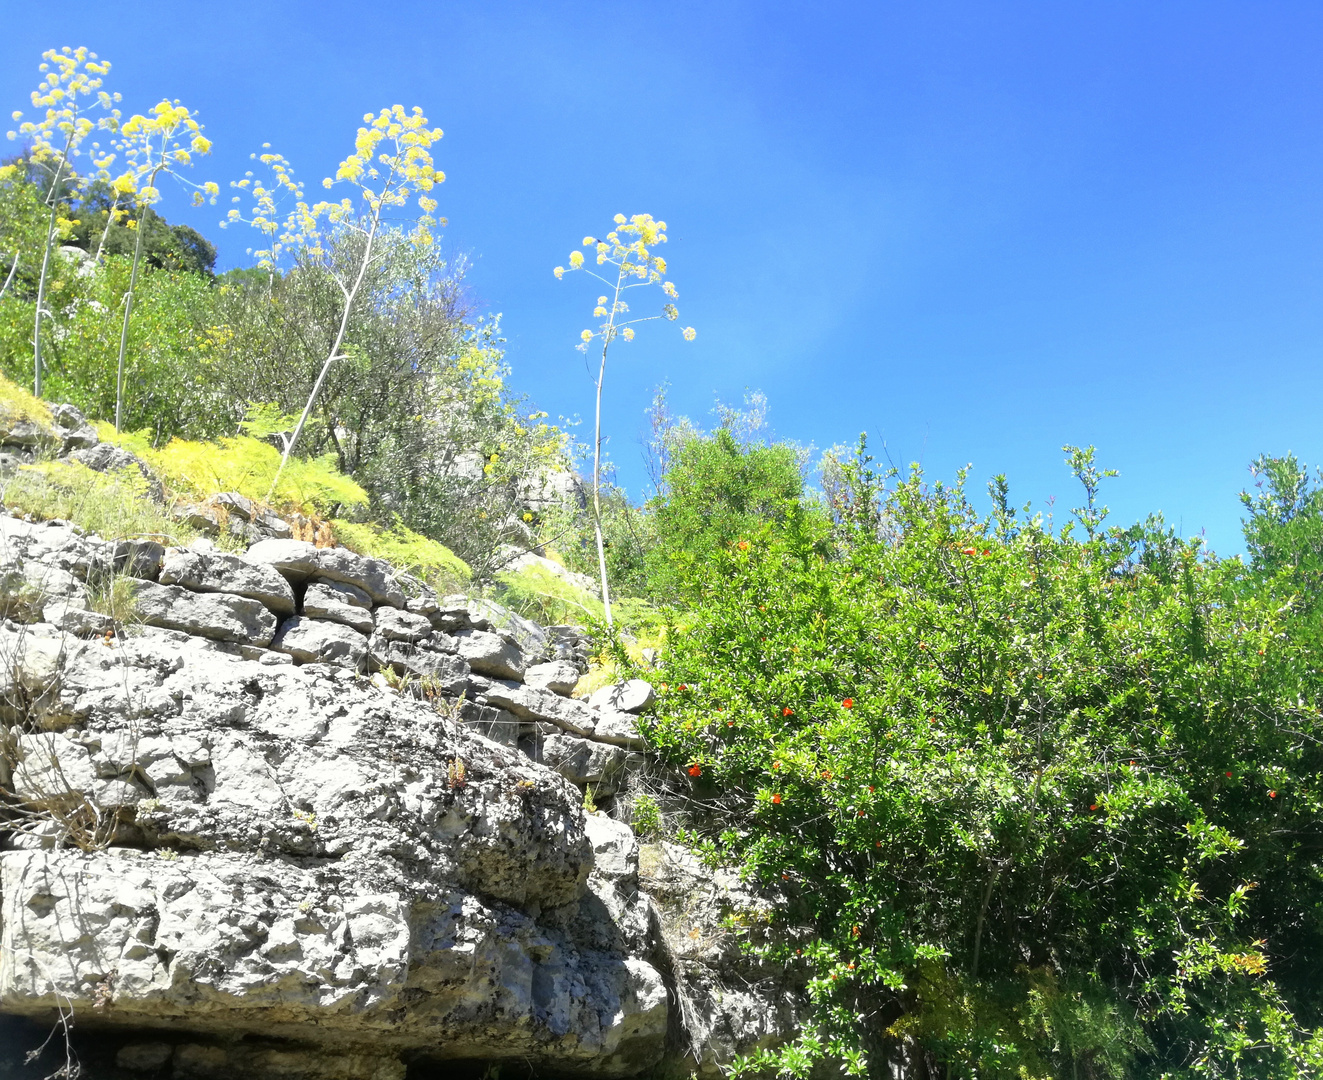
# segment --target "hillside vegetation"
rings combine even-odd
[[[1131,527],[1109,522],[1092,449],[1063,448],[1084,496],[1063,528],[1010,506],[1004,477],[990,483],[991,513],[976,512],[963,473],[952,482],[874,468],[865,449],[830,451],[813,470],[803,449],[766,437],[762,401],[723,413],[710,433],[654,404],[653,497],[640,503],[607,484],[601,490],[602,553],[618,610],[614,632],[599,624],[597,520],[567,481],[575,452],[564,434],[510,388],[498,324],[472,309],[463,274],[424,230],[372,220],[367,196],[282,254],[275,228],[253,266],[216,275],[208,240],[165,221],[138,188],[100,184],[38,151],[0,169],[0,396],[9,413],[49,426],[45,402],[72,402],[165,481],[166,507],[152,502],[137,481],[46,461],[22,467],[5,482],[5,504],[35,516],[68,517],[108,535],[189,535],[168,505],[234,491],[450,588],[490,589],[538,618],[594,624],[609,674],[640,674],[661,690],[644,728],[659,766],[632,808],[638,828],[691,846],[781,899],[771,916],[733,910],[729,931],[804,975],[813,1008],[800,1040],[737,1062],[737,1074],[1014,1078],[1306,1077],[1323,1072],[1323,706],[1319,674],[1323,596],[1323,487],[1292,457],[1258,459],[1245,504],[1248,559],[1221,559],[1152,518]],[[41,401],[19,388],[36,385],[35,325],[41,325]],[[537,545],[549,558],[512,571],[511,560]]]

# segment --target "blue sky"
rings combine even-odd
[[[503,313],[515,385],[554,415],[591,417],[592,383],[574,346],[597,293],[585,279],[550,275],[584,234],[604,232],[613,213],[651,212],[671,225],[667,256],[694,344],[658,323],[613,357],[605,395],[610,451],[632,491],[643,489],[639,444],[653,387],[669,380],[674,408],[706,422],[715,397],[736,403],[748,387],[766,392],[777,434],[825,448],[864,431],[898,463],[919,459],[935,477],[972,462],[972,484],[1005,471],[1017,501],[1076,503],[1060,445],[1096,443],[1101,463],[1122,471],[1104,495],[1122,524],[1158,509],[1187,536],[1203,530],[1221,554],[1240,550],[1238,492],[1256,453],[1293,451],[1311,463],[1323,460],[1319,413],[1323,344],[1323,7],[1315,3],[732,3],[409,2],[62,4],[57,10],[0,0],[0,104],[24,107],[43,48],[84,44],[108,58],[129,112],[175,96],[198,112],[216,149],[195,173],[226,185],[267,140],[314,184],[348,153],[362,113],[390,104],[419,105],[446,134],[435,157],[449,177],[438,193],[451,247],[475,259],[470,285],[485,310]],[[214,238],[225,266],[243,264],[250,237],[215,227],[225,205],[197,212],[169,193],[161,210]]]

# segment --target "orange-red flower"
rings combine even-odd
[[[690,776],[695,778],[702,775],[702,769],[700,765],[696,763],[689,765],[687,772]]]
[[[967,547],[962,549],[962,553],[968,556],[977,555],[977,550],[972,547]]]
[[[782,798],[781,794],[777,793],[771,797],[772,803],[778,805],[782,803]]]
[[[854,699],[847,696],[842,702],[843,707],[847,709],[851,709],[854,703]]]
[[[737,545],[740,550],[747,550],[749,546],[748,540],[740,540]]]
[[[794,710],[790,707],[783,707],[782,716],[787,717],[795,715]]]
[[[1268,794],[1270,798],[1275,798],[1278,793],[1274,790],[1269,790]]]

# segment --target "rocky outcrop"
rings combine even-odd
[[[63,523],[35,524],[0,515],[0,784],[9,802],[0,826],[0,1020],[0,1041],[36,1032],[72,1009],[89,1064],[106,1061],[107,1076],[401,1080],[410,1067],[511,1063],[547,1074],[623,1078],[665,1067],[710,1074],[735,1051],[786,1035],[785,988],[768,973],[744,968],[729,950],[717,958],[686,955],[665,890],[700,896],[699,886],[662,883],[659,907],[640,878],[640,848],[627,824],[584,810],[586,788],[602,807],[643,761],[635,714],[566,697],[585,644],[576,630],[523,625],[494,604],[432,595],[375,559],[271,539],[238,556],[209,547],[128,553]],[[116,573],[137,572],[138,623],[125,629],[92,608]],[[753,901],[729,891],[703,901],[714,934],[724,913]],[[640,687],[615,696],[636,702]]]

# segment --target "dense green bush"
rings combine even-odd
[[[1103,531],[1091,458],[1085,451],[1073,464],[1092,487],[1078,526],[1054,536],[1039,520],[1017,521],[1002,501],[987,519],[974,513],[960,485],[928,484],[917,470],[882,494],[865,461],[846,462],[832,512],[790,503],[780,519],[684,562],[695,603],[669,637],[668,690],[647,730],[654,747],[684,773],[710,814],[691,839],[784,895],[771,954],[805,973],[814,1005],[813,1021],[795,1046],[745,1063],[804,1076],[823,1058],[878,1076],[891,1066],[947,1077],[1299,1076],[1323,1065],[1323,1039],[1309,1036],[1323,1005],[1315,964],[1323,949],[1320,715],[1313,656],[1288,632],[1290,612],[1276,578],[1253,588],[1239,560],[1217,561],[1160,529]]]

